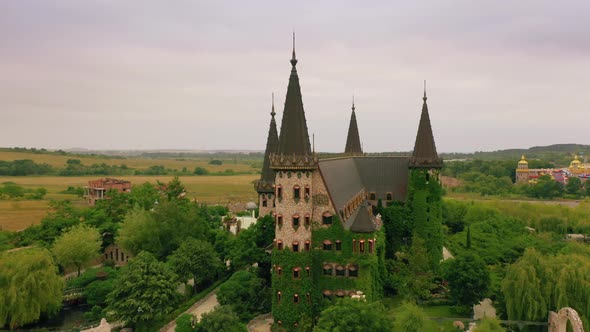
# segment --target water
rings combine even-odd
[[[18,329],[12,330],[14,332],[25,331],[29,332],[36,331],[68,331],[79,327],[87,323],[83,314],[91,309],[89,305],[82,305],[80,306],[73,306],[63,307],[61,311],[55,316],[49,319],[42,317],[40,322],[27,325]],[[7,330],[0,330],[1,331],[9,331]]]

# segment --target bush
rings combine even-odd
[[[201,167],[196,167],[193,173],[193,174],[198,175],[206,175],[210,172],[208,170]]]
[[[221,165],[224,163],[220,160],[215,159],[213,160],[212,160],[208,163],[211,165]]]

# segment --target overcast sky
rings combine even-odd
[[[559,143],[590,143],[590,1],[489,0],[419,1],[80,1],[0,0],[0,146],[108,149],[241,149],[264,150],[270,117],[271,95],[274,91],[279,129],[290,70],[291,34],[295,28],[298,69],[310,136],[315,133],[316,151],[340,152],[344,149],[353,93],[361,138],[366,151],[407,151],[413,148],[422,102],[423,80],[427,80],[428,106],[439,152],[492,150]]]

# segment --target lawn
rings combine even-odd
[[[82,199],[73,195],[61,194],[68,186],[85,186],[89,180],[100,178],[93,176],[71,177],[43,176],[29,176],[25,177],[0,177],[0,183],[10,181],[26,188],[34,188],[43,187],[49,190],[46,199],[38,201],[0,201],[0,229],[13,231],[23,229],[33,224],[38,224],[48,209],[48,204],[51,199],[70,199],[81,205],[85,204]],[[228,203],[256,201],[256,193],[253,187],[253,183],[260,175],[250,175],[220,176],[194,176],[180,177],[181,182],[185,185],[188,197],[211,204],[224,204]],[[167,182],[171,180],[173,176],[126,176],[120,178],[131,181],[133,185],[146,182],[156,183],[156,181]]]

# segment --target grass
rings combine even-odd
[[[241,160],[227,159],[219,158],[223,161],[223,165],[210,165],[209,160],[217,158],[213,156],[209,159],[204,157],[168,158],[142,158],[138,157],[114,158],[106,156],[79,156],[65,155],[41,154],[25,152],[4,151],[0,151],[0,160],[8,161],[29,159],[37,163],[46,163],[57,168],[65,168],[68,159],[79,159],[83,165],[97,164],[118,165],[124,164],[133,169],[145,170],[154,165],[161,165],[168,169],[182,170],[185,166],[189,171],[193,171],[197,167],[201,167],[208,170],[211,173],[223,172],[228,169],[232,169],[235,172],[255,172],[259,170],[262,161],[250,160]]]
[[[24,200],[20,201],[0,201],[0,230],[8,230],[15,231],[20,230],[40,222],[47,212],[49,200],[54,199],[70,199],[78,205],[84,205],[83,199],[70,194],[60,194],[69,186],[85,186],[91,180],[100,178],[96,176],[64,177],[52,176],[29,176],[25,177],[0,177],[0,183],[10,181],[26,188],[34,188],[43,187],[49,190],[46,199],[37,201]],[[185,185],[188,197],[210,204],[220,204],[255,201],[257,196],[252,183],[259,178],[259,175],[250,175],[222,176],[192,176],[180,177],[181,182]],[[167,182],[171,180],[173,176],[125,176],[120,178],[128,180],[137,185],[145,182],[156,183],[156,181]]]

